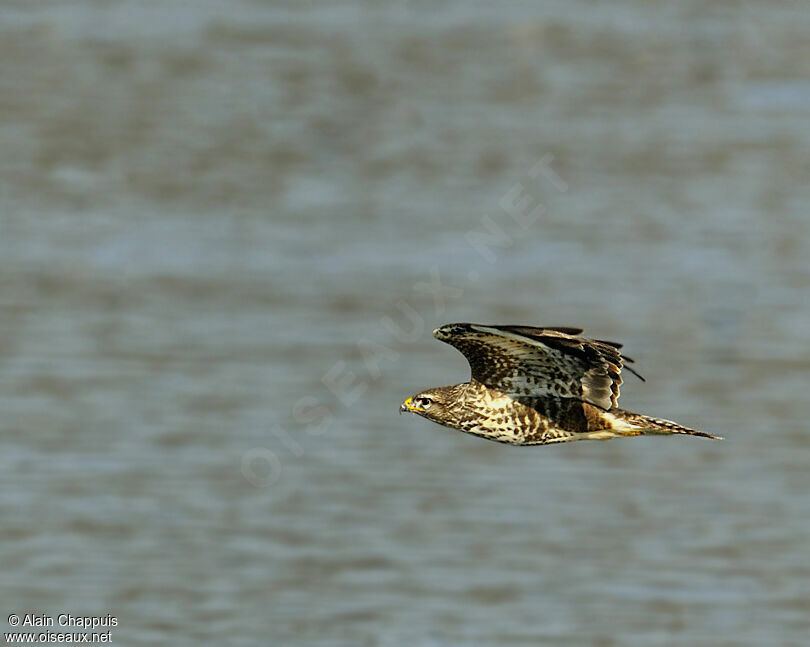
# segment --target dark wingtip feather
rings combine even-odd
[[[572,335],[576,336],[582,334],[585,330],[581,328],[571,327],[557,327],[553,326],[545,328],[545,330],[551,330],[565,334]]]
[[[646,382],[646,379],[636,371],[632,368],[629,366],[625,365],[624,368],[628,371],[633,374],[639,379],[643,382]],[[627,358],[625,357],[624,359],[631,362],[634,361]]]
[[[621,349],[624,345],[621,343],[605,340],[597,339],[598,340],[593,340],[595,341],[606,345],[614,347],[612,348]]]

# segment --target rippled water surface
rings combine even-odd
[[[810,364],[810,13],[801,2],[446,2],[137,2],[9,1],[0,12],[0,554],[0,606],[8,612],[114,614],[120,620],[112,638],[121,645],[746,645],[805,645],[810,634],[810,402],[807,395]],[[626,378],[622,405],[722,434],[726,441],[655,437],[524,449],[489,443],[395,413],[401,400],[420,388],[467,379],[464,358],[429,336],[432,328],[449,320],[582,326],[595,336],[624,342],[648,383]]]

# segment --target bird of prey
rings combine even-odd
[[[498,442],[520,445],[539,445],[580,440],[606,440],[611,438],[652,434],[666,435],[679,434],[719,439],[720,437],[688,428],[674,422],[631,412],[617,407],[623,364],[634,360],[620,355],[621,344],[582,337],[583,329],[562,327],[543,328],[524,326],[457,323],[444,325],[432,332],[436,338],[453,346],[465,356],[471,367],[470,382],[424,390],[405,400],[399,410],[411,412],[442,425]],[[644,380],[628,366],[628,370]]]

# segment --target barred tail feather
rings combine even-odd
[[[668,435],[677,434],[697,436],[713,439],[721,439],[723,437],[692,429],[669,420],[656,418],[624,411],[614,411],[610,413],[618,414],[617,417],[627,424],[626,431],[628,435],[642,435],[649,434]]]

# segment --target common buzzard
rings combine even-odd
[[[421,391],[403,402],[399,410],[413,412],[440,424],[494,441],[520,445],[530,445],[653,434],[665,435],[680,434],[718,439],[718,436],[685,427],[674,422],[630,412],[617,407],[623,363],[634,361],[620,355],[621,344],[581,337],[582,329],[561,327],[547,328],[520,326],[457,323],[445,325],[432,332],[436,338],[455,347],[465,356],[471,367],[470,382]],[[626,368],[643,380],[637,372]]]

